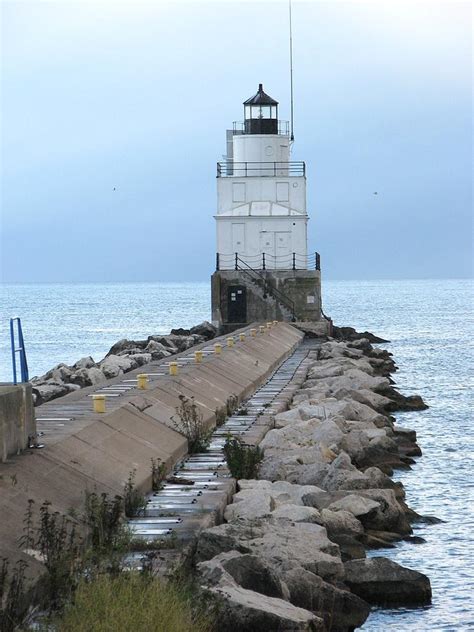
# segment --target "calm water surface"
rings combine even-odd
[[[324,286],[325,311],[337,322],[372,331],[391,341],[388,347],[393,353],[400,369],[396,376],[397,386],[405,393],[420,393],[430,407],[427,411],[397,414],[398,423],[417,431],[423,454],[411,471],[396,474],[405,486],[409,505],[421,514],[435,515],[445,521],[441,524],[415,526],[415,533],[425,538],[426,543],[417,545],[402,543],[395,548],[375,552],[429,575],[433,590],[433,605],[427,608],[404,610],[375,610],[362,629],[370,632],[399,631],[474,630],[474,564],[473,545],[474,520],[472,507],[473,475],[473,325],[472,318],[473,284],[468,280],[446,281],[418,281],[326,282]],[[84,355],[91,355],[98,361],[119,338],[143,338],[151,334],[166,333],[173,327],[188,327],[210,317],[210,284],[86,284],[82,285],[48,284],[2,286],[0,325],[0,380],[11,380],[7,317],[22,316],[31,375],[41,374],[59,362],[72,363]]]

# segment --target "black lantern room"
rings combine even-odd
[[[258,93],[244,102],[245,134],[278,134],[278,102],[272,98],[263,91],[263,84],[259,84]]]

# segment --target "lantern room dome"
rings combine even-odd
[[[278,105],[278,102],[271,97],[263,91],[263,84],[259,84],[258,92],[253,96],[242,103],[245,105]]]
[[[245,134],[278,134],[278,102],[268,95],[263,90],[263,84],[260,83],[257,93],[252,97],[244,101],[244,116]]]

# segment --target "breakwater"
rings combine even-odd
[[[411,522],[420,518],[405,504],[403,486],[389,478],[395,468],[408,467],[413,463],[412,456],[420,454],[415,432],[397,427],[390,413],[400,409],[421,409],[426,407],[419,397],[406,398],[394,389],[389,376],[396,368],[390,353],[372,347],[368,340],[344,330],[335,333],[349,335],[351,342],[328,342],[321,345],[300,390],[294,394],[289,410],[275,415],[274,426],[260,443],[265,455],[258,480],[238,480],[239,491],[225,512],[226,523],[201,532],[197,549],[198,569],[204,583],[225,602],[226,625],[235,630],[245,627],[270,630],[272,625],[290,629],[350,630],[360,626],[369,615],[369,605],[413,606],[430,604],[431,599],[430,581],[422,574],[402,567],[381,556],[366,558],[366,550],[392,546],[396,540],[412,540]]]
[[[394,363],[387,352],[381,352],[374,349],[365,341],[352,340],[350,343],[333,342],[329,343],[334,348],[322,346],[321,353],[318,353],[318,357],[314,359],[314,365],[310,367],[310,372],[308,375],[308,379],[305,384],[305,388],[295,395],[293,399],[292,405],[301,408],[301,405],[306,401],[310,406],[315,404],[315,400],[319,400],[318,405],[322,404],[327,406],[336,402],[325,401],[332,399],[338,401],[347,400],[349,394],[343,390],[347,390],[347,380],[345,384],[340,381],[349,379],[351,383],[353,397],[362,394],[367,399],[370,394],[361,392],[366,390],[370,391],[372,387],[375,388],[372,404],[377,403],[377,395],[384,397],[389,401],[384,402],[379,399],[378,404],[384,403],[384,407],[381,412],[381,416],[387,416],[382,413],[388,413],[400,408],[408,409],[413,408],[421,408],[423,405],[419,398],[406,398],[402,396],[395,391],[386,376],[394,370]],[[418,454],[419,452],[413,441],[406,441],[404,447],[400,451],[400,445],[398,451],[390,450],[386,450],[387,446],[379,452],[375,462],[377,466],[373,466],[389,472],[391,468],[409,464],[411,458],[409,454]],[[326,464],[332,464],[333,460],[335,463],[339,457],[340,448],[337,444],[326,445],[327,442],[320,442],[327,460]],[[415,579],[419,583],[424,584],[420,577],[406,576],[400,577],[400,569],[398,569],[399,576],[397,580],[401,585],[413,583]],[[286,510],[283,510],[278,515],[278,520],[284,520],[286,511],[286,518],[292,519],[294,508],[289,506]],[[393,541],[393,534],[395,530],[387,541],[381,538],[382,542],[368,542],[369,545],[384,546],[390,545],[390,541]],[[319,387],[324,387],[328,380],[335,380],[329,385],[331,389],[336,389],[333,393],[329,392],[317,392]],[[267,465],[268,460],[271,456],[271,451],[267,445],[266,450],[266,458],[262,470],[262,475],[265,476],[265,467],[272,467],[270,458],[270,466]],[[332,417],[337,418],[338,414],[334,414],[334,410],[325,410],[324,415],[324,419]],[[370,468],[366,463],[362,463],[357,460],[357,466],[366,473]],[[280,413],[281,417],[276,416],[275,421],[276,425],[280,425],[286,413]],[[376,538],[381,533],[374,535],[373,531],[378,529],[370,529],[364,534]],[[386,566],[383,570],[379,568],[376,570],[385,572],[389,571],[393,573],[395,567]],[[329,536],[331,543],[334,539],[334,534],[331,536],[328,526],[323,524],[318,526],[324,526]],[[346,542],[344,544],[354,551],[358,547],[354,543]],[[323,489],[328,484],[325,479],[320,482],[319,490],[328,491]],[[329,513],[336,508],[325,507],[319,509],[321,516],[327,508]],[[366,373],[365,377],[359,374],[351,372],[357,368],[359,370]],[[370,416],[368,419],[357,419],[353,420],[349,419],[349,421],[365,422],[370,420]],[[276,430],[280,431],[285,429],[284,425],[283,427],[272,429],[268,437]],[[369,358],[370,369],[366,364],[364,372],[364,364],[363,360]],[[405,511],[409,519],[414,515],[408,510]],[[368,378],[376,379],[380,378],[378,383],[376,384]],[[375,580],[375,584],[381,584],[380,576]],[[297,467],[303,465],[307,465],[312,463],[301,463],[297,462]],[[277,489],[279,500],[281,500],[281,489]],[[329,369],[329,373],[335,372],[335,375],[324,375]],[[342,470],[349,469],[346,461]],[[403,523],[400,522],[402,530],[398,535],[403,535]],[[394,452],[398,452],[398,461],[394,457]],[[380,477],[377,482],[377,485],[382,485]],[[344,552],[343,547],[339,543],[339,549]],[[410,586],[410,594],[413,594],[413,587]],[[402,496],[398,495],[398,504],[400,504],[400,499]],[[283,502],[282,504],[292,505],[293,503]],[[356,486],[356,490],[365,488]],[[359,609],[359,618],[363,611]],[[386,425],[386,421],[384,427],[389,428],[390,424]],[[336,512],[345,511],[338,508]],[[322,376],[320,368],[324,369]],[[367,388],[360,388],[361,384]],[[423,590],[426,592],[426,583]],[[378,390],[385,394],[375,392]],[[319,384],[310,383],[312,382],[319,382]],[[373,453],[370,458],[375,458]],[[352,360],[349,364],[346,360]],[[348,413],[345,409],[342,413]],[[382,528],[377,531],[385,531]],[[310,421],[301,419],[299,421]],[[355,439],[353,434],[351,440]],[[262,445],[265,445],[265,438]],[[344,447],[350,452],[349,448]],[[350,435],[354,428],[348,434]],[[272,519],[277,518],[274,515]],[[343,562],[343,556],[340,557]],[[373,436],[372,440],[377,437]],[[306,391],[314,391],[309,393]],[[361,493],[356,495],[364,495]],[[325,515],[327,519],[327,511]],[[397,430],[393,427],[392,430]],[[312,508],[317,510],[317,507]],[[230,519],[229,523],[233,522]],[[253,527],[257,526],[254,523]],[[358,536],[362,535],[359,532]],[[362,379],[364,383],[360,382]],[[359,486],[360,480],[357,484]],[[311,485],[311,482],[307,484]],[[309,491],[315,491],[314,489]]]
[[[33,390],[33,403],[37,406],[89,386],[99,385],[109,379],[114,378],[164,358],[168,358],[206,341],[213,339],[217,333],[216,327],[205,321],[188,329],[172,329],[169,335],[151,335],[143,340],[121,339],[114,344],[104,358],[97,362],[90,356],[84,357],[71,365],[61,363],[55,366],[43,375],[31,379]]]

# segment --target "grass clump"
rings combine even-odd
[[[145,510],[147,502],[143,494],[140,493],[135,484],[135,480],[136,470],[129,472],[129,476],[124,486],[123,502],[124,504],[124,512],[126,517],[131,518],[141,515]]]
[[[237,479],[252,479],[257,478],[261,463],[263,459],[263,451],[257,446],[246,445],[239,437],[233,437],[229,435],[226,439],[223,451],[226,459],[227,465],[232,476]]]
[[[173,582],[163,582],[146,574],[134,573],[123,573],[116,577],[101,575],[91,581],[81,580],[75,593],[74,603],[67,607],[61,617],[54,621],[54,629],[58,632],[114,632],[119,631],[125,632],[209,632],[213,629],[210,616],[195,610],[196,598],[185,589]]]
[[[207,451],[210,439],[212,434],[212,430],[206,428],[203,419],[202,413],[195,402],[194,397],[188,398],[183,395],[179,395],[180,404],[176,409],[177,419],[173,416],[171,418],[176,429],[188,439],[188,450],[190,454]]]

